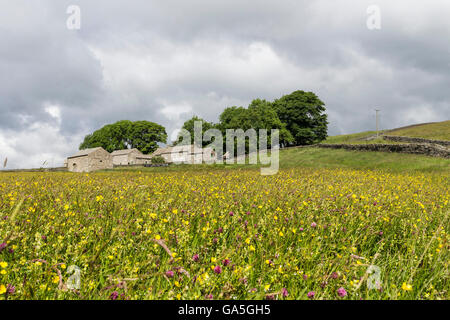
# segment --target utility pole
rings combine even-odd
[[[376,125],[377,139],[379,136],[379,111],[380,111],[379,109],[375,109],[376,113]]]

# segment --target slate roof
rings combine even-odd
[[[96,147],[98,148],[90,148],[78,151],[77,153],[69,157],[68,158],[68,159],[73,158],[85,156],[87,156],[92,153],[101,149],[105,150],[101,147]]]
[[[126,149],[120,150],[116,150],[111,153],[112,156],[121,155],[129,154],[133,152],[138,152],[136,153],[142,154],[138,149],[134,148],[132,149]]]

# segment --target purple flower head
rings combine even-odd
[[[230,260],[228,259],[224,259],[222,262],[224,266],[227,266],[230,262]]]
[[[167,271],[165,272],[167,273],[165,273],[167,277],[172,278],[174,276],[174,272],[171,270]]]
[[[115,292],[112,292],[110,296],[110,300],[115,300],[117,299],[119,295],[117,291],[113,291]]]
[[[381,231],[378,233],[381,237],[383,235],[383,231]]]
[[[212,300],[213,299],[213,295],[211,294],[204,296],[207,298],[205,299]]]
[[[223,228],[221,226],[217,231],[219,232],[217,233],[222,233],[223,232]]]
[[[229,213],[230,216],[234,216],[234,214],[231,210]]]
[[[282,288],[281,293],[282,291],[282,295],[283,297],[287,297],[289,294],[286,288]]]
[[[218,274],[222,273],[222,270],[220,266],[216,266],[214,269],[214,271],[217,275]]]
[[[218,239],[216,238],[215,239],[214,237],[213,242],[215,245],[218,241]]]
[[[10,284],[8,284],[7,289],[7,293],[10,295],[14,295],[15,291],[16,288],[14,288],[16,287]]]
[[[309,291],[307,295],[309,299],[313,299],[315,295],[315,292],[313,291]]]
[[[5,243],[1,243],[0,246],[0,252],[4,249],[6,248],[7,244]]]
[[[331,278],[336,279],[338,278],[338,273],[337,272],[333,272],[331,275]]]
[[[304,230],[301,226],[299,229],[299,231],[303,231]]]
[[[345,297],[347,294],[346,290],[342,287],[340,287],[337,291],[338,295],[341,297]]]
[[[193,261],[197,262],[199,259],[199,255],[198,254],[194,254],[193,259],[192,257]]]
[[[318,225],[314,222],[312,222],[311,225],[312,228],[314,228]]]

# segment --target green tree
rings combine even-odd
[[[294,139],[295,145],[304,145],[316,143],[324,140],[327,136],[327,127],[328,123],[324,105],[326,105],[312,92],[305,92],[299,90],[274,101],[273,106],[278,115],[279,119],[286,124],[286,129],[290,132]]]
[[[131,148],[136,148],[145,154],[150,154],[158,148],[158,142],[163,143],[167,143],[167,135],[166,131],[164,127],[158,124],[152,122],[146,121],[137,121],[132,123],[131,127],[129,129],[128,135]]]
[[[235,106],[225,109],[220,116],[220,122],[218,126],[221,130],[224,136],[226,135],[226,129],[241,129],[245,131],[249,129],[254,129],[259,136],[259,129],[264,129],[268,130],[268,143],[270,146],[271,140],[271,129],[279,129],[280,133],[280,143],[293,143],[293,138],[289,131],[286,128],[285,124],[282,123],[279,118],[271,103],[265,100],[256,99],[251,102],[248,108],[238,107]]]
[[[251,102],[248,108],[248,119],[251,128],[253,128],[258,132],[259,129],[264,129],[268,130],[268,143],[270,146],[271,140],[271,134],[270,129],[279,129],[279,138],[281,144],[289,144],[295,142],[290,132],[286,129],[286,124],[281,121],[271,103],[265,100],[256,99]]]
[[[147,121],[138,121],[134,122],[127,120],[123,120],[115,123],[106,125],[85,137],[79,148],[81,150],[88,148],[102,147],[109,152],[129,148],[136,148],[145,154],[148,154],[154,151],[158,146],[158,142],[166,143],[167,135],[164,127],[155,123]]]
[[[191,139],[190,144],[194,144],[194,125],[195,121],[200,121],[202,124],[202,138],[206,131],[215,127],[213,123],[205,121],[204,119],[200,118],[197,116],[193,116],[193,117],[185,122],[184,123],[182,129],[183,129],[187,130],[190,134]],[[178,145],[182,143],[183,143],[183,138],[180,134],[174,144],[174,145]],[[203,147],[211,143],[210,141],[202,141],[202,145]]]

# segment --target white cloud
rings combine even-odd
[[[299,89],[315,92],[325,102],[330,122],[330,135],[373,129],[375,106],[382,108],[382,127],[390,128],[415,122],[446,120],[450,117],[449,45],[445,40],[450,35],[449,2],[445,0],[415,1],[376,1],[381,10],[381,30],[371,31],[366,28],[367,7],[374,3],[368,0],[273,1],[188,1],[94,1],[78,0],[82,14],[82,29],[75,32],[66,29],[66,9],[71,0],[30,2],[25,0],[1,1],[0,57],[0,158],[8,155],[11,164],[20,167],[35,167],[52,158],[60,162],[68,155],[75,152],[84,135],[108,123],[124,119],[153,121],[164,125],[172,139],[185,120],[194,115],[216,122],[222,110],[233,105],[246,106],[255,98],[271,100]]]
[[[71,154],[76,150],[82,138],[79,134],[69,137],[62,136],[59,127],[45,123],[34,123],[28,130],[19,132],[8,130],[0,130],[0,161],[8,157],[8,162],[7,169],[47,167],[53,167],[62,166],[65,158]]]

